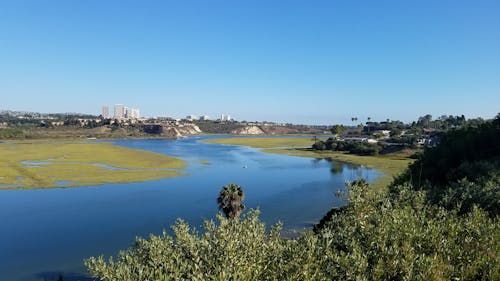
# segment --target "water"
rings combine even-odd
[[[125,140],[113,141],[118,145],[173,155],[188,161],[187,176],[140,183],[122,184],[111,184],[87,187],[28,190],[0,190],[0,280],[18,281],[45,280],[56,280],[60,271],[66,280],[87,280],[82,262],[84,258],[101,255],[108,257],[131,245],[136,236],[146,236],[150,233],[159,234],[181,217],[193,226],[200,227],[204,218],[213,218],[217,211],[216,197],[221,187],[228,183],[240,183],[246,193],[245,205],[249,208],[260,208],[263,220],[270,224],[282,220],[285,230],[303,229],[318,221],[331,207],[345,204],[333,194],[343,187],[345,180],[363,177],[371,181],[381,175],[378,171],[337,162],[263,153],[256,149],[244,147],[201,143],[197,140],[208,137],[189,138],[178,140]]]

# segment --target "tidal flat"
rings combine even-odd
[[[185,161],[163,154],[119,146],[103,142],[94,143],[86,142],[41,142],[5,142],[0,144],[0,189],[21,189],[90,186],[111,183],[118,183],[141,182],[173,177],[183,176],[182,170],[186,167]]]

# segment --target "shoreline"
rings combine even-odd
[[[304,145],[308,143],[307,147],[311,146],[312,141],[308,141],[298,138],[294,139],[299,141],[289,141],[294,138],[269,138],[264,137],[260,138],[226,138],[203,140],[204,143],[211,143],[231,145],[240,145],[260,149],[262,152],[300,157],[304,157],[318,159],[328,159],[363,166],[381,171],[384,174],[371,184],[377,190],[382,189],[392,182],[394,176],[404,171],[413,160],[398,154],[391,154],[375,156],[362,156],[335,151],[322,151],[304,150]],[[287,148],[283,148],[283,143],[288,144]],[[293,147],[299,145],[301,143],[302,147]]]

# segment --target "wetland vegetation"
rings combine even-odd
[[[0,144],[0,189],[23,188],[40,188],[63,187],[98,185],[106,183],[121,183],[147,181],[164,178],[181,176],[185,165],[184,161],[163,154],[117,146],[109,143],[69,142],[6,142]]]

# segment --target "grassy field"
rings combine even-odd
[[[298,148],[311,147],[313,142],[310,137],[300,138],[293,138],[289,137],[285,138],[273,137],[275,138],[257,137],[250,138],[225,138],[215,139],[203,140],[203,142],[220,144],[239,145],[247,146],[257,148]]]
[[[185,162],[179,159],[156,153],[117,146],[107,143],[83,143],[61,142],[9,142],[0,144],[0,189],[25,188],[41,188],[81,186],[96,185],[108,183],[122,183],[146,181],[183,175],[178,170],[185,168]]]
[[[372,185],[377,189],[386,187],[391,182],[393,177],[405,170],[409,163],[413,161],[407,157],[409,153],[405,152],[377,156],[361,156],[333,151],[316,151],[304,149],[293,149],[298,148],[310,147],[314,141],[308,138],[222,138],[218,139],[204,140],[204,142],[221,144],[240,145],[257,148],[261,148],[263,152],[281,154],[304,157],[317,158],[329,158],[335,160],[364,166],[377,169],[385,174],[375,181]]]

